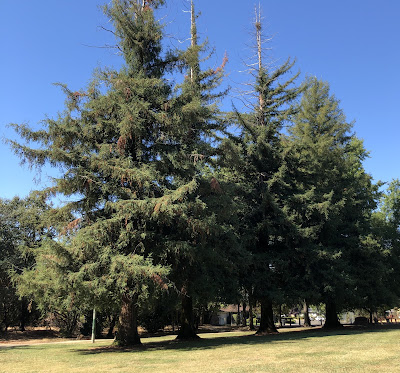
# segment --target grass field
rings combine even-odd
[[[143,346],[135,349],[117,349],[112,347],[109,341],[100,341],[93,344],[86,342],[39,344],[26,346],[22,345],[10,347],[0,346],[0,372],[14,373],[55,372],[182,372],[297,372],[400,372],[400,328],[381,328],[366,330],[356,330],[345,328],[339,331],[328,331],[319,330],[286,332],[278,335],[264,336],[255,336],[250,332],[239,332],[202,334],[200,340],[189,342],[176,342],[173,336],[142,339]]]

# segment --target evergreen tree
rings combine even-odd
[[[65,292],[65,300],[73,296],[75,305],[87,304],[105,309],[112,303],[120,304],[121,309],[116,342],[123,345],[140,343],[137,328],[138,306],[148,294],[152,282],[167,289],[166,273],[171,269],[171,277],[182,299],[182,323],[179,338],[195,338],[193,314],[193,295],[208,300],[207,292],[223,265],[215,247],[222,245],[221,231],[216,221],[216,214],[207,206],[219,193],[219,183],[212,176],[212,166],[215,150],[216,131],[223,130],[215,101],[221,95],[213,93],[222,76],[223,67],[201,71],[199,64],[199,54],[203,47],[197,44],[194,11],[192,6],[192,46],[177,57],[171,54],[161,55],[162,29],[155,20],[153,11],[162,1],[115,1],[105,10],[112,20],[126,66],[120,72],[110,70],[100,71],[85,92],[73,92],[62,86],[67,95],[67,110],[56,120],[47,120],[44,130],[34,131],[25,126],[13,126],[23,138],[39,142],[43,148],[34,149],[12,142],[15,151],[32,164],[41,165],[47,162],[63,168],[63,174],[47,192],[69,196],[71,200],[53,214],[64,226],[61,239],[43,246],[43,255],[37,258],[37,268],[52,267],[52,276],[68,279],[67,283],[52,290],[56,293]],[[189,70],[189,74],[174,93],[163,76],[174,64]],[[26,273],[26,278],[34,279],[33,273]],[[57,259],[48,264],[48,257]],[[209,271],[207,264],[216,264]]]
[[[163,1],[140,1],[114,0],[105,10],[112,20],[126,66],[119,71],[101,70],[85,92],[74,92],[62,85],[67,96],[66,109],[56,120],[47,119],[43,129],[35,131],[24,125],[13,125],[17,132],[25,139],[35,141],[40,147],[32,148],[13,142],[12,145],[17,154],[32,165],[40,166],[47,162],[62,169],[62,175],[54,180],[54,185],[46,192],[70,197],[68,202],[53,214],[65,226],[62,238],[46,247],[57,259],[62,252],[62,258],[68,258],[68,264],[54,260],[54,267],[61,273],[66,272],[66,278],[77,297],[81,297],[91,306],[102,307],[116,301],[121,308],[117,338],[118,343],[125,345],[141,343],[137,331],[137,308],[141,296],[146,295],[146,284],[150,281],[166,287],[163,277],[167,270],[151,261],[151,253],[164,243],[159,227],[170,210],[164,207],[182,198],[197,186],[194,181],[177,189],[170,188],[169,175],[164,172],[170,136],[174,129],[168,110],[171,88],[163,76],[169,64],[161,55],[162,30],[154,17],[153,9]],[[72,213],[75,219],[67,221]]]
[[[34,262],[34,254],[36,249],[47,236],[52,234],[46,224],[46,217],[49,207],[42,196],[38,193],[32,192],[29,196],[23,199],[16,197],[11,200],[0,200],[0,330],[5,329],[9,326],[18,324],[21,331],[25,331],[25,327],[29,320],[34,314],[35,307],[28,297],[19,297],[15,281],[15,277],[24,270],[30,268]]]
[[[178,62],[182,70],[186,72],[184,80],[176,89],[176,95],[171,104],[177,126],[173,136],[174,146],[169,149],[168,156],[170,163],[168,173],[175,189],[194,181],[197,187],[182,204],[180,217],[173,222],[166,233],[171,237],[166,250],[162,254],[165,263],[171,266],[171,278],[180,292],[181,304],[181,322],[178,339],[196,338],[193,308],[194,304],[208,304],[216,295],[221,278],[226,271],[225,258],[226,247],[222,246],[223,241],[228,242],[230,236],[227,232],[228,229],[219,218],[219,210],[225,202],[220,185],[215,176],[217,153],[217,143],[226,126],[218,109],[218,101],[225,93],[216,91],[221,81],[226,58],[218,68],[201,69],[200,55],[205,52],[206,44],[199,44],[198,40],[194,2],[191,0],[191,43],[187,50],[180,53]]]
[[[236,119],[241,129],[241,135],[224,143],[224,150],[227,155],[227,163],[231,168],[231,177],[237,184],[237,209],[241,244],[247,260],[242,267],[242,283],[248,292],[261,303],[261,321],[258,334],[276,332],[273,315],[273,301],[281,300],[283,279],[287,274],[284,268],[287,244],[290,237],[291,226],[283,208],[283,201],[287,192],[281,175],[282,157],[282,136],[281,131],[284,124],[295,112],[292,104],[301,92],[302,88],[293,86],[298,74],[282,82],[284,75],[289,73],[294,63],[289,60],[272,72],[262,61],[262,29],[260,13],[256,13],[255,31],[256,30],[258,62],[252,71],[254,78],[253,87],[254,101],[248,101],[253,110],[249,113],[239,113],[236,109]]]
[[[381,194],[380,198],[379,209],[373,212],[371,222],[371,234],[364,238],[365,255],[359,261],[356,269],[359,278],[364,280],[358,282],[356,295],[359,302],[359,307],[367,310],[370,314],[370,321],[372,322],[373,316],[381,307],[391,308],[397,303],[400,295],[397,287],[398,279],[398,274],[400,273],[399,236],[400,216],[399,212],[400,202],[400,181],[397,179],[390,181],[386,190]]]
[[[393,179],[389,184],[385,193],[382,195],[380,209],[383,215],[384,219],[390,223],[390,224],[397,229],[400,227],[400,179]]]
[[[308,87],[302,99],[299,112],[295,117],[295,124],[290,130],[291,135],[286,154],[287,162],[290,171],[289,176],[293,183],[294,194],[287,200],[286,208],[299,233],[292,264],[298,276],[299,285],[304,291],[303,296],[314,302],[318,300],[317,294],[326,305],[326,327],[338,326],[339,322],[337,317],[338,305],[344,305],[349,296],[354,296],[354,286],[356,282],[356,276],[352,276],[357,265],[356,261],[363,253],[362,237],[368,234],[370,213],[375,206],[375,189],[372,185],[370,176],[363,169],[362,162],[367,154],[360,140],[351,133],[352,125],[347,122],[336,98],[329,93],[329,85],[314,78],[308,80]]]

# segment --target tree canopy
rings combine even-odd
[[[0,292],[10,303],[2,302],[3,324],[9,326],[4,315],[20,301],[33,301],[39,310],[56,314],[66,334],[72,333],[80,317],[94,307],[115,322],[115,314],[119,315],[116,342],[121,345],[140,344],[138,325],[180,324],[178,338],[196,338],[196,322],[212,305],[243,301],[260,307],[261,322],[258,333],[277,333],[274,304],[326,303],[326,327],[339,326],[337,313],[343,309],[364,308],[371,313],[398,300],[398,292],[393,290],[398,271],[399,183],[396,179],[382,195],[362,165],[368,154],[327,83],[314,78],[299,83],[299,73],[293,75],[294,61],[290,59],[274,69],[263,60],[261,16],[257,12],[255,26],[257,61],[251,67],[251,96],[244,98],[247,109],[233,107],[231,111],[223,111],[221,101],[228,92],[221,89],[227,55],[217,67],[207,64],[206,42],[199,42],[194,4],[191,0],[190,47],[180,50],[170,47],[156,13],[165,1],[114,0],[103,9],[110,18],[124,65],[119,69],[99,68],[85,89],[77,91],[59,84],[66,97],[65,110],[56,118],[46,118],[40,129],[35,130],[24,124],[12,124],[21,141],[7,141],[21,160],[40,168],[47,164],[58,167],[60,175],[52,180],[52,185],[24,200],[0,201]],[[62,196],[65,202],[55,205],[45,202],[55,196]]]

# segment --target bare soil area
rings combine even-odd
[[[59,341],[68,341],[77,340],[74,338],[65,338],[61,337],[59,331],[56,329],[52,329],[41,327],[29,327],[23,332],[13,328],[9,328],[6,333],[0,333],[0,346],[13,344],[12,345],[44,343],[54,342]]]
[[[35,327],[36,328],[31,327],[23,332],[13,328],[9,328],[7,333],[0,334],[0,348],[5,347],[46,343],[60,342],[67,343],[90,340],[90,337],[80,336],[73,338],[66,338],[61,336],[57,328]],[[249,327],[223,326],[201,325],[198,331],[200,335],[205,333],[234,332],[243,331],[241,332],[249,331]],[[365,326],[346,325],[345,327],[357,330],[372,329],[400,329],[400,323],[384,323]],[[176,334],[178,332],[167,326],[164,331],[160,331],[156,333],[149,333],[139,327],[139,332],[142,338],[163,336]],[[280,333],[291,332],[302,332],[308,330],[322,329],[321,325],[310,328],[299,327],[298,325],[293,325],[279,328],[278,329]]]
[[[64,342],[75,342],[80,340],[85,341],[89,340],[91,337],[78,336],[74,338],[66,338],[61,336],[57,328],[35,327],[29,327],[23,332],[15,328],[9,328],[7,332],[0,335],[0,347],[6,347],[22,345],[27,345],[43,343]],[[221,326],[203,325],[199,327],[198,334],[209,333],[227,332],[234,331],[248,331],[249,327],[225,326]],[[162,331],[154,333],[150,333],[139,327],[139,333],[142,338],[162,336],[169,335],[173,335],[177,333],[177,329],[173,330],[171,327],[167,327]],[[289,330],[296,331],[293,327]],[[296,328],[300,330],[304,330],[304,328]]]

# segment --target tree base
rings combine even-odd
[[[323,327],[322,328],[322,329],[327,330],[342,329],[344,326],[340,323],[329,324],[325,323]]]
[[[256,331],[256,335],[264,335],[277,334],[279,333],[275,325],[274,320],[272,304],[272,301],[267,297],[265,297],[261,299],[261,319],[259,328],[257,332]]]
[[[140,346],[141,344],[140,336],[139,336],[137,324],[137,304],[136,306],[137,295],[132,298],[125,296],[122,299],[122,304],[119,319],[119,326],[116,335],[114,343],[118,346],[123,347]]]
[[[278,329],[274,328],[267,328],[265,329],[258,329],[255,335],[264,335],[279,334]]]
[[[278,330],[277,329],[273,330],[274,329],[268,329],[270,330],[265,330],[261,331],[259,330],[254,334],[257,336],[273,335],[280,334]]]
[[[326,303],[326,315],[325,323],[323,327],[323,329],[327,330],[328,329],[339,329],[343,328],[343,325],[341,324],[337,315],[337,309],[335,301],[331,299],[329,299]]]
[[[118,339],[114,340],[113,345],[117,347],[124,347],[122,348],[129,347],[139,347],[143,346],[140,340],[140,339],[137,341],[129,341],[117,340]]]
[[[175,338],[178,340],[196,340],[200,339],[200,336],[193,332],[194,333],[178,333],[177,337]]]

